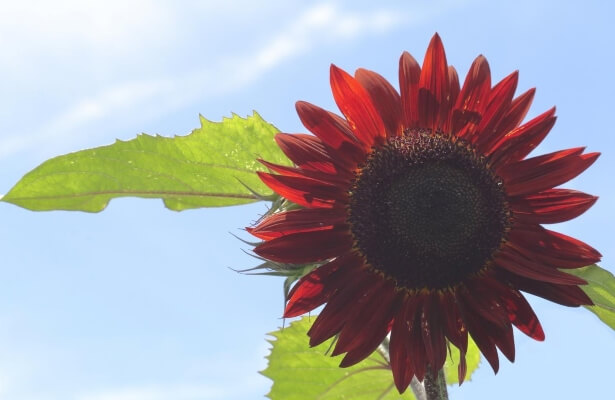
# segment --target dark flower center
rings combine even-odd
[[[383,146],[373,150],[365,164],[360,167],[350,192],[349,223],[358,248],[373,268],[396,280],[397,284],[408,289],[437,289],[449,287],[461,282],[470,275],[486,267],[495,250],[499,248],[509,225],[509,212],[501,180],[492,173],[484,160],[466,142],[424,130],[413,130],[402,137],[391,139]]]

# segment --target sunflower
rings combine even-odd
[[[534,88],[514,98],[519,72],[513,72],[492,87],[488,62],[482,55],[475,59],[461,88],[456,70],[448,65],[440,37],[436,34],[430,43],[421,67],[409,53],[403,52],[399,65],[399,92],[379,74],[361,68],[352,76],[332,64],[330,74],[333,96],[344,118],[304,101],[295,105],[302,123],[314,135],[279,133],[275,141],[296,166],[282,166],[260,160],[272,173],[258,173],[263,182],[282,197],[302,208],[268,215],[248,231],[264,241],[253,249],[259,256],[279,263],[319,263],[318,267],[300,279],[290,292],[283,317],[296,317],[325,304],[308,333],[312,347],[336,336],[334,355],[345,353],[340,367],[350,366],[368,357],[390,333],[390,358],[394,380],[401,394],[415,375],[421,381],[427,372],[438,373],[446,360],[448,342],[461,350],[458,371],[460,383],[466,375],[466,356],[469,334],[496,373],[499,365],[497,348],[512,362],[515,358],[512,325],[533,339],[544,341],[542,326],[522,292],[530,293],[566,306],[591,305],[589,297],[578,287],[587,282],[560,270],[579,268],[599,261],[601,254],[585,243],[541,226],[573,219],[588,209],[598,198],[581,192],[557,187],[578,175],[594,162],[600,153],[584,153],[584,148],[573,148],[534,157],[525,158],[545,137],[555,123],[555,107],[521,125],[534,97]]]

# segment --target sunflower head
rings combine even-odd
[[[346,353],[340,366],[351,366],[368,356],[390,334],[390,362],[398,390],[403,393],[414,375],[421,381],[428,370],[436,371],[443,367],[448,342],[460,349],[459,380],[463,381],[466,371],[465,356],[469,334],[497,373],[498,349],[513,362],[515,353],[512,325],[536,340],[544,340],[544,331],[522,292],[530,293],[569,307],[592,304],[579,286],[587,282],[560,270],[583,267],[599,260],[601,255],[587,244],[541,226],[573,219],[591,207],[597,198],[574,190],[555,188],[580,174],[595,161],[599,153],[585,153],[581,147],[525,158],[542,141],[555,123],[554,108],[522,124],[534,96],[534,88],[516,97],[517,71],[492,86],[488,63],[482,55],[476,58],[461,86],[455,69],[448,65],[441,41],[436,33],[428,48],[421,68],[408,52],[402,54],[399,65],[399,91],[377,73],[360,68],[353,76],[332,65],[331,88],[342,117],[305,102],[297,102],[298,115],[311,134],[277,134],[276,141],[295,166],[281,166],[262,161],[272,172],[258,175],[273,191],[302,208],[269,215],[248,231],[264,241],[253,251],[266,259],[289,264],[318,263],[322,264],[299,280],[290,293],[284,316],[292,318],[326,304],[308,333],[313,346],[337,335],[334,355]]]

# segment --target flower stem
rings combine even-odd
[[[448,400],[448,396],[445,377],[442,369],[435,375],[428,369],[425,376],[423,383],[427,397],[427,400]]]

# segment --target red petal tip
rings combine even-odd
[[[299,112],[299,111],[309,107],[309,103],[305,101],[300,101],[302,100],[298,101],[295,104],[296,111]]]
[[[342,69],[338,67],[334,64],[331,64],[330,67],[330,74],[333,75],[349,75],[347,72]]]
[[[480,65],[481,66],[486,64],[486,67],[489,68],[489,64],[487,58],[483,54],[479,54],[472,63],[476,63],[476,65]],[[489,71],[490,73],[490,68]]]
[[[427,49],[426,54],[430,54],[429,53],[437,50],[439,52],[444,52],[444,47],[441,39],[439,35],[436,33],[431,39]]]

